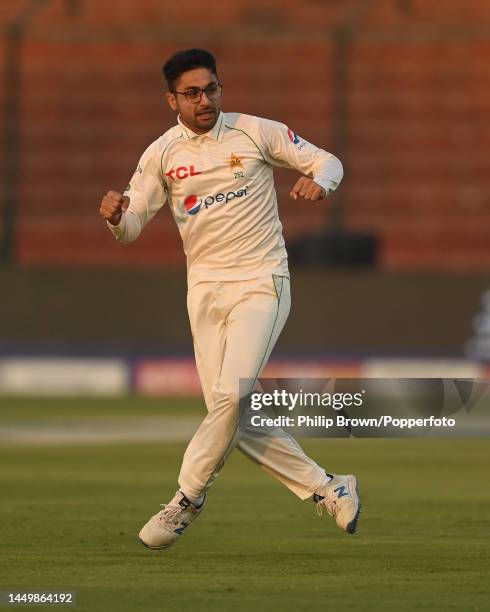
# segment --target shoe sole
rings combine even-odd
[[[354,534],[356,532],[357,528],[358,519],[361,512],[361,504],[359,500],[359,489],[357,479],[354,475],[356,481],[355,490],[358,502],[358,507],[355,515],[353,519],[348,523],[346,528],[346,532],[350,534]]]
[[[151,546],[147,544],[140,538],[138,538],[141,543],[147,548],[153,550],[160,550],[169,548],[172,544],[160,546]]]

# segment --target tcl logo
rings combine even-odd
[[[172,169],[166,173],[166,176],[170,178],[173,182],[177,179],[184,179],[189,177],[199,175],[203,173],[199,171],[196,171],[194,165],[188,166],[190,167],[183,166]]]

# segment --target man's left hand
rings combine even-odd
[[[313,179],[306,177],[301,177],[296,183],[290,193],[290,196],[294,199],[303,198],[312,201],[316,201],[326,197],[325,189],[313,181]]]

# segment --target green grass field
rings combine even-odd
[[[341,533],[329,517],[317,517],[312,501],[302,502],[237,452],[227,462],[210,494],[206,510],[175,547],[166,551],[147,551],[136,538],[140,527],[173,493],[185,442],[14,445],[3,441],[0,453],[0,487],[1,547],[0,590],[76,590],[78,610],[196,610],[200,611],[359,610],[489,610],[489,573],[490,491],[488,485],[490,440],[307,440],[302,446],[326,469],[342,473],[355,472],[359,477],[364,508],[356,536]],[[180,400],[19,400],[0,398],[0,425],[28,426],[62,424],[72,428],[87,420],[97,428],[97,421],[131,422],[143,418],[199,414],[200,402]]]

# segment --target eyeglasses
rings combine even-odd
[[[190,88],[183,92],[176,91],[172,91],[171,93],[184,95],[187,101],[192,104],[200,103],[201,101],[203,92],[205,92],[208,99],[210,100],[214,100],[220,97],[223,89],[223,85],[219,83],[210,83],[207,87],[203,89],[195,87],[196,88]]]

